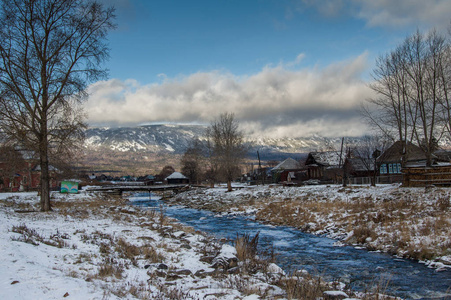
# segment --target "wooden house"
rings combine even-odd
[[[5,172],[0,172],[4,174],[0,177],[0,191],[13,191],[11,192],[25,191],[38,190],[40,186],[40,180],[41,172],[40,165],[29,161],[25,161],[11,174],[5,174]],[[51,166],[49,166],[50,178],[50,188],[55,190],[58,186],[57,179],[56,180],[57,170]],[[0,170],[8,170],[7,162],[0,162]]]
[[[307,168],[308,174],[308,179],[316,179],[324,181],[331,181],[338,182],[341,180],[343,171],[342,169],[345,161],[345,154],[338,151],[327,151],[325,152],[311,152],[309,153],[305,164]]]
[[[379,171],[382,182],[392,183],[393,182],[402,182],[402,168],[417,167],[426,166],[426,156],[423,150],[419,147],[409,142],[406,143],[401,141],[397,141],[380,155],[377,160],[380,167]],[[433,156],[434,161],[437,156]]]
[[[298,182],[303,180],[305,176],[303,173],[305,172],[305,168],[303,168],[299,162],[291,158],[287,158],[287,159],[283,161],[273,168],[271,170],[272,179],[274,183],[281,182]]]

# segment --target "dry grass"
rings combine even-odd
[[[233,275],[225,278],[222,283],[224,289],[225,288],[238,290],[238,291],[246,296],[253,295],[253,294],[258,295],[263,299],[267,299],[268,293],[267,289],[263,289],[257,286],[255,282],[250,278],[246,276],[237,275]]]
[[[114,263],[110,261],[104,261],[99,267],[98,271],[97,276],[101,278],[110,277],[114,276],[117,279],[122,279],[122,275],[124,271],[124,267],[122,264],[118,263]]]
[[[59,248],[66,248],[70,247],[69,243],[66,240],[70,239],[67,234],[63,233],[63,234],[58,231],[54,234],[47,238],[40,234],[34,229],[28,227],[24,224],[16,226],[12,226],[11,232],[18,233],[21,235],[18,237],[13,237],[12,240],[17,241],[28,243],[37,246],[41,243],[51,246]]]
[[[244,261],[248,259],[255,259],[255,257],[257,253],[257,249],[259,237],[259,233],[258,231],[252,239],[249,234],[245,234],[241,236],[239,236],[237,232],[237,237],[234,243],[237,253],[237,257],[240,261]]]
[[[356,188],[350,187],[338,190],[333,201],[323,196],[310,193],[283,201],[267,200],[259,202],[260,209],[256,216],[257,220],[269,222],[276,225],[286,225],[298,228],[308,232],[319,233],[325,233],[328,225],[333,223],[342,234],[353,231],[353,236],[346,242],[363,245],[372,250],[381,250],[415,259],[433,259],[440,256],[449,254],[440,237],[451,237],[451,220],[449,216],[450,202],[450,196],[447,190],[436,189],[433,193],[426,194],[421,190],[399,189],[375,199],[369,196],[361,197],[353,195],[366,187]]]
[[[319,276],[315,278],[308,275],[301,276],[297,275],[293,276],[288,276],[281,278],[277,285],[283,289],[286,293],[286,297],[289,299],[319,299],[323,297],[323,292],[328,289],[328,286],[323,282]]]

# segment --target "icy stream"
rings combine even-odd
[[[357,290],[361,290],[369,286],[373,286],[382,281],[384,287],[388,281],[387,293],[408,299],[440,299],[451,292],[451,269],[439,272],[415,261],[396,258],[388,254],[373,252],[348,246],[339,247],[334,245],[335,240],[304,233],[298,230],[288,227],[264,225],[242,216],[218,216],[211,212],[180,207],[165,207],[165,214],[195,228],[213,235],[218,238],[235,239],[238,234],[249,234],[253,236],[260,231],[259,246],[267,249],[273,245],[276,254],[277,264],[288,272],[300,269],[306,269],[312,274],[317,274],[328,280],[337,280],[347,283]],[[154,197],[149,202],[149,194],[135,196],[130,199],[137,206],[159,208],[163,203]]]

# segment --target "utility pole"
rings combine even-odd
[[[259,173],[261,177],[262,185],[265,185],[265,181],[264,177],[265,177],[262,172],[261,162],[259,152],[257,149],[257,153],[259,164]]]

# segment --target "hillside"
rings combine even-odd
[[[91,128],[86,131],[85,156],[81,163],[90,170],[99,172],[116,171],[135,175],[159,172],[164,165],[171,165],[179,169],[179,161],[191,141],[196,138],[204,140],[206,125],[146,125],[137,127],[103,128]],[[257,160],[257,149],[263,163],[270,161],[280,161],[290,157],[301,159],[306,153],[316,150],[324,150],[331,146],[340,149],[341,138],[332,139],[316,136],[306,138],[283,138],[277,139],[264,137],[253,139],[246,139],[249,147],[248,158],[251,162]]]

